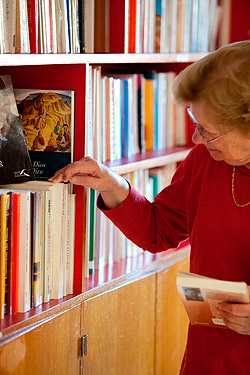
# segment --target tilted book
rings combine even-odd
[[[12,84],[10,76],[0,76],[0,184],[18,183],[28,181],[34,179],[33,171],[22,128],[20,119],[18,115]]]
[[[227,328],[223,320],[223,317],[218,309],[218,305],[223,302],[234,303],[249,303],[249,294],[246,282],[237,282],[214,279],[183,271],[179,271],[176,284],[179,293],[189,317],[191,324],[196,325]]]
[[[36,180],[47,180],[54,175],[55,172],[73,161],[74,117],[74,92],[72,91],[15,89],[14,91],[18,109],[27,143],[28,148]]]

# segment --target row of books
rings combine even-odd
[[[1,186],[0,193],[0,213],[1,235],[0,250],[1,254],[0,261],[0,318],[19,312],[25,312],[51,299],[57,299],[73,293],[74,236],[75,210],[75,195],[71,193],[69,184],[54,184],[47,182],[31,181],[23,183]]]
[[[125,52],[147,53],[190,52],[206,52],[215,49],[218,32],[223,8],[219,6],[217,0],[128,0],[128,12],[125,11],[126,16],[125,25]]]
[[[80,21],[80,26],[84,28],[85,52],[89,53],[98,52],[150,53],[187,52],[205,52],[214,50],[217,45],[217,41],[223,9],[218,0],[121,0],[117,5],[118,1],[104,0],[85,0],[82,8],[84,15],[84,27]],[[118,36],[114,37],[115,32],[123,34],[122,37]],[[118,46],[119,42],[125,45]]]
[[[80,53],[79,28],[79,23],[78,0],[0,0],[0,53]]]
[[[0,53],[66,53],[123,52],[139,53],[170,52],[196,52],[213,50],[216,46],[216,41],[223,9],[218,4],[218,0],[122,0],[119,8],[114,1],[108,0],[0,0]],[[124,46],[116,46],[117,41],[113,41],[116,22],[116,17],[124,27],[123,34]],[[115,14],[118,9],[119,14]]]
[[[142,268],[146,261],[147,257],[151,257],[150,253],[144,251],[127,239],[101,211],[97,209],[96,204],[97,192],[91,189],[86,192],[86,211],[87,213],[85,251],[85,278],[95,274],[99,279],[99,285],[113,278],[112,274],[114,265],[121,263],[127,268],[123,270],[123,274],[131,272]],[[123,175],[132,185],[150,201],[153,201],[156,194],[169,184],[176,169],[176,163],[172,163],[163,167],[150,169],[140,170]]]
[[[89,94],[86,103],[86,129],[85,133],[86,155],[92,156],[99,161],[114,160],[135,155],[150,150],[161,150],[177,146],[185,146],[187,142],[187,118],[183,106],[174,104],[172,96],[172,86],[176,72],[162,73],[151,72],[140,74],[112,74],[101,76],[101,67],[94,67],[90,66],[86,83]]]

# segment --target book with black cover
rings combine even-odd
[[[33,170],[26,143],[20,120],[18,113],[14,95],[13,88],[10,76],[0,76],[0,184],[16,183],[34,180]]]
[[[27,140],[27,144],[36,180],[47,180],[54,175],[55,172],[73,161],[74,127],[74,91],[68,91],[31,89],[15,89],[14,92],[17,105],[21,120],[24,133]]]

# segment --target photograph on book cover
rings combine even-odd
[[[56,171],[73,161],[74,129],[74,91],[47,90],[27,89],[15,89],[14,92],[18,110],[21,119],[22,125],[36,180],[46,180],[54,175]]]
[[[0,184],[5,184],[29,181],[34,179],[33,171],[22,128],[20,118],[19,118],[12,85],[11,77],[6,75],[7,76],[0,76]]]

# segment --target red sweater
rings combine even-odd
[[[173,178],[172,183],[156,196],[155,200],[152,204],[132,188],[128,197],[119,207],[106,211],[100,195],[98,199],[98,206],[122,231],[126,236],[139,246],[152,252],[157,252],[178,246],[179,242],[189,237],[191,245],[190,271],[196,273],[215,278],[234,281],[244,281],[250,286],[250,250],[249,246],[250,216],[250,205],[240,209],[234,204],[231,191],[232,173],[233,167],[223,162],[214,161],[202,144],[194,147],[190,153],[177,170]],[[182,366],[181,375],[229,375],[245,375],[250,374],[250,336],[241,335],[233,331],[210,327],[190,326],[186,351]],[[236,201],[241,204],[250,201],[250,170],[244,167],[236,167],[235,190]]]

